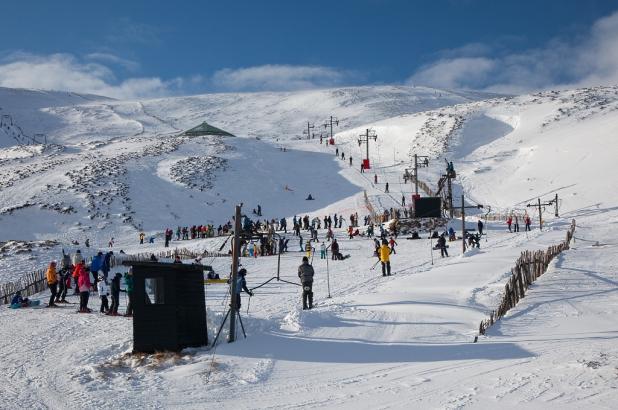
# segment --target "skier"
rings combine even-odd
[[[336,151],[336,156],[340,155],[339,154],[339,151],[337,146]]]
[[[130,267],[128,271],[124,274],[124,278],[126,290],[128,301],[127,308],[126,312],[124,316],[127,317],[133,317],[133,309],[132,305],[133,297],[133,276],[132,267]]]
[[[327,252],[325,242],[322,242],[320,248],[320,259],[326,259],[327,256],[326,253]]]
[[[396,246],[398,245],[396,241],[395,241],[393,237],[391,237],[389,241],[390,250],[391,254],[396,254],[395,247]]]
[[[353,166],[352,165],[353,160],[351,156],[349,158],[349,166]]]
[[[377,184],[378,183],[378,179],[377,174],[374,174],[374,184]]]
[[[261,204],[260,206],[258,203],[257,208],[257,216],[262,216]]]
[[[405,208],[406,202],[405,195],[402,195],[402,206],[404,206]]]
[[[514,216],[514,232],[519,232],[519,221],[518,216],[516,213]]]
[[[524,219],[525,221],[525,229],[526,231],[530,231],[531,230],[530,225],[531,227],[531,220],[529,215],[526,215]]]
[[[512,224],[512,218],[513,217],[509,216],[506,222],[508,227],[509,232],[512,232],[511,226]]]
[[[106,315],[109,311],[108,299],[109,291],[106,281],[105,277],[102,275],[99,276],[99,281],[97,285],[98,294],[101,300],[100,313],[105,313]]]
[[[477,224],[477,228],[478,228],[479,235],[481,235],[483,234],[483,230],[484,226],[483,222],[479,219]]]
[[[313,281],[314,271],[313,267],[309,263],[308,259],[306,256],[302,258],[302,263],[298,269],[298,275],[302,284],[303,292],[302,294],[303,310],[312,309],[313,305],[313,296],[312,287]]]
[[[247,271],[245,268],[241,268],[238,272],[237,282],[236,289],[236,309],[240,311],[241,305],[241,292],[244,291],[251,296],[253,296],[253,292],[247,288],[246,277]]]
[[[342,158],[340,159],[345,160],[345,154],[342,150],[341,157]]]
[[[384,239],[380,248],[379,249],[379,255],[382,268],[382,276],[390,276],[391,274],[390,259],[390,255],[391,251],[388,245],[388,242]]]
[[[140,232],[139,236],[139,240],[140,242],[138,243],[143,244],[144,242],[145,234],[144,232]]]
[[[58,282],[58,275],[56,271],[56,262],[52,261],[49,266],[46,272],[46,277],[48,286],[50,290],[51,294],[47,307],[55,307],[57,306],[54,302],[56,298]]]
[[[85,245],[88,249],[90,247],[90,243],[88,237],[85,241]]]
[[[103,259],[103,264],[102,262],[101,268],[104,277],[107,282],[109,272],[111,268],[112,264],[113,251],[108,251],[105,255]]]
[[[385,193],[389,193],[389,184],[387,181],[385,188]]]
[[[448,253],[446,247],[446,239],[444,235],[445,234],[441,234],[437,242],[438,248],[440,249],[442,258],[446,256],[447,257],[448,257]]]

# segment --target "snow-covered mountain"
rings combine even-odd
[[[394,276],[383,277],[373,255],[373,241],[363,237],[347,238],[345,225],[334,231],[346,260],[314,259],[316,309],[302,311],[298,287],[273,281],[261,288],[281,267],[281,278],[294,282],[301,253],[298,238],[288,234],[290,252],[281,257],[241,258],[254,298],[243,297],[242,314],[248,338],[212,349],[189,349],[178,355],[132,356],[130,319],[73,314],[72,309],[0,310],[0,401],[33,408],[54,407],[201,408],[215,404],[224,408],[326,407],[331,408],[451,408],[477,407],[611,408],[616,401],[618,353],[615,343],[617,261],[614,228],[618,221],[618,179],[611,172],[612,157],[617,151],[618,87],[587,88],[510,97],[406,87],[383,86],[285,93],[221,94],[140,101],[91,100],[79,101],[24,103],[16,122],[27,134],[46,133],[49,144],[25,144],[4,127],[6,142],[0,149],[0,281],[8,280],[58,257],[60,247],[72,251],[76,240],[87,255],[106,248],[109,238],[115,237],[114,251],[153,252],[162,250],[161,232],[166,227],[228,221],[235,203],[243,202],[245,213],[260,204],[265,218],[333,215],[368,214],[367,201],[378,213],[409,199],[414,187],[401,179],[414,154],[429,156],[429,167],[420,169],[418,178],[434,188],[448,158],[457,170],[455,193],[464,193],[468,202],[489,205],[493,210],[534,216],[531,232],[509,233],[502,221],[488,222],[481,248],[462,253],[459,241],[450,244],[448,258],[440,258],[429,239],[407,240],[401,235],[391,260]],[[572,218],[578,221],[573,248],[559,256],[518,305],[474,344],[479,324],[499,302],[513,263],[522,251],[544,249],[562,240]],[[205,288],[210,341],[222,322],[229,301],[227,286],[212,285]],[[301,134],[308,121],[319,125],[332,114],[340,120],[333,147]],[[205,121],[239,137],[186,137],[179,133]],[[525,206],[538,199],[551,200],[557,192],[560,198],[560,217],[554,217],[552,208],[543,210],[544,229],[539,231],[537,210]],[[359,164],[366,151],[357,138],[369,128],[379,136],[370,142],[371,171],[360,173]],[[223,239],[172,241],[173,247],[218,250]],[[224,277],[229,271],[229,258],[211,258],[205,261]],[[137,244],[140,229],[156,239],[154,244]],[[475,228],[479,214],[468,219],[466,229]],[[461,219],[448,222],[460,233]],[[93,245],[89,250],[81,246],[87,237]]]

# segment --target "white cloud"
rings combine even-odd
[[[135,71],[139,69],[141,65],[137,62],[129,59],[126,59],[110,53],[100,52],[92,53],[85,56],[87,60],[99,61],[103,63],[107,63],[117,65],[122,67],[130,71]]]
[[[452,50],[445,50],[441,58],[418,69],[407,81],[410,83],[448,88],[471,88],[504,93],[521,93],[539,89],[573,87],[618,84],[618,12],[595,22],[586,35],[576,41],[566,41],[557,37],[541,47],[514,53],[498,51],[493,47],[476,43]]]
[[[215,88],[232,91],[277,91],[307,89],[341,85],[351,73],[345,73],[329,67],[317,66],[268,65],[252,67],[235,69],[223,69],[215,72],[212,78],[212,83]]]
[[[442,59],[429,65],[423,67],[414,74],[408,81],[409,83],[426,85],[435,87],[452,88],[460,88],[462,83],[468,84],[468,88],[474,88],[476,84],[481,84],[485,79],[487,75],[494,67],[495,63],[493,60],[483,57],[458,57],[460,58]]]
[[[130,78],[119,82],[110,68],[102,64],[93,62],[84,62],[69,54],[56,54],[43,56],[21,53],[11,55],[0,63],[0,86],[6,87],[57,90],[62,90],[94,94],[123,99],[130,99],[144,97],[154,97],[173,94],[184,84],[183,79],[163,80],[156,77]]]

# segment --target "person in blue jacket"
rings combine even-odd
[[[99,274],[99,270],[101,270],[103,264],[104,258],[103,253],[99,251],[96,256],[93,257],[90,266],[90,271],[93,277],[93,282],[95,290],[97,287],[98,278]]]
[[[240,311],[241,305],[241,292],[244,291],[251,296],[253,296],[253,292],[249,289],[248,289],[245,277],[247,273],[247,271],[244,267],[238,271],[238,274],[236,288],[236,309]]]

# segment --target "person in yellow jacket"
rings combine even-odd
[[[379,255],[382,268],[382,276],[390,276],[391,274],[390,259],[390,255],[391,251],[387,241],[384,238],[381,245],[379,249]]]
[[[49,266],[46,272],[46,277],[48,286],[50,290],[51,294],[47,307],[53,307],[58,306],[54,302],[57,292],[58,281],[58,277],[56,269],[56,262],[52,261]]]

